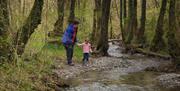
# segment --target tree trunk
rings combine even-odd
[[[123,26],[123,2],[124,1],[120,0],[120,25],[122,38],[123,42],[125,42],[124,27]]]
[[[10,36],[8,36],[9,34],[9,15],[8,8],[8,4],[7,0],[0,0],[0,63],[1,63],[7,60],[9,61],[13,60],[13,52],[12,47],[10,41],[8,37]]]
[[[168,49],[169,53],[172,57],[173,58],[176,65],[180,65],[180,45],[178,45],[177,40],[175,37],[176,37],[175,34],[177,31],[176,23],[175,8],[176,0],[170,0],[169,13],[169,30],[167,35],[168,39]]]
[[[101,22],[101,4],[102,6],[101,0],[94,0],[95,2],[95,6],[93,20],[93,28],[91,40],[94,47],[95,46],[96,48],[97,44],[100,34],[100,28],[101,24],[100,26]]]
[[[134,13],[134,8],[133,10],[134,6],[134,2],[133,1],[135,0],[129,0],[128,5],[129,9],[128,7],[129,11],[128,9],[129,14],[128,12],[129,16],[128,14],[128,22],[127,31],[128,35],[127,38],[128,36],[126,43],[129,44],[130,44],[134,36],[134,22],[135,22],[134,18],[135,20],[134,16],[135,18]]]
[[[110,10],[111,0],[103,0],[102,3],[102,10],[101,25],[101,30],[100,41],[99,39],[97,49],[100,54],[104,56],[108,55],[107,51],[109,47],[108,42],[108,24],[109,20]]]
[[[176,0],[176,12],[175,10],[176,14],[177,28],[176,39],[177,39],[179,46],[180,44],[180,6],[179,8],[180,4],[180,0]]]
[[[71,1],[70,8],[69,21],[72,21],[75,17],[75,4],[76,0],[71,0],[70,3]]]
[[[35,0],[34,5],[29,16],[28,17],[25,23],[19,30],[16,37],[15,43],[17,46],[17,53],[18,55],[22,55],[24,52],[25,46],[27,43],[30,37],[34,31],[38,26],[41,22],[41,17],[44,1],[42,0]]]
[[[126,0],[123,0],[124,9],[123,7],[124,11],[123,10],[124,14],[123,12],[124,15],[124,19],[128,18],[127,17],[127,11],[126,4]]]
[[[146,0],[141,0],[141,18],[140,22],[141,20],[140,24],[141,22],[140,26],[140,30],[139,28],[137,39],[138,43],[143,44],[145,44],[146,38],[144,34],[145,30],[146,16]]]
[[[55,24],[54,26],[54,30],[55,36],[58,36],[62,34],[63,33],[63,29],[64,17],[64,5],[65,1],[63,0],[57,0],[58,10],[58,19]]]
[[[152,43],[150,50],[156,52],[161,50],[165,48],[165,43],[163,38],[164,32],[163,28],[164,22],[164,18],[166,10],[167,0],[162,0],[162,4],[159,16],[157,23],[156,30],[155,29],[156,32],[154,37]]]
[[[134,11],[133,15],[134,13],[133,17],[134,21],[133,25],[134,31],[134,36],[135,38],[134,39],[138,38],[137,37],[138,32],[137,31],[138,24],[137,19],[137,0],[134,0],[134,4],[133,13]],[[136,43],[136,40],[135,41]]]

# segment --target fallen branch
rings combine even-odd
[[[154,52],[146,50],[142,48],[142,45],[127,45],[126,50],[127,51],[129,51],[134,54],[135,53],[140,53],[148,56],[157,57],[165,59],[171,59],[171,56],[170,55],[166,55]]]

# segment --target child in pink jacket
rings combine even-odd
[[[83,42],[85,43],[79,44],[78,45],[82,47],[83,51],[83,65],[87,65],[86,64],[89,60],[90,52],[92,52],[91,45],[92,44],[90,44],[88,39],[87,39]]]

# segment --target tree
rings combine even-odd
[[[125,42],[124,27],[123,27],[123,1],[122,0],[120,0],[120,28],[121,28],[122,40],[123,40],[123,42]],[[124,18],[126,14],[125,14],[125,12],[124,12]],[[124,0],[125,1],[125,0]]]
[[[99,37],[97,36],[100,36],[100,32],[101,20],[101,11],[102,3],[101,2],[103,1],[99,0],[94,0],[95,4],[94,12],[93,19],[93,29],[91,39],[93,46],[98,46],[95,44],[97,44]]]
[[[154,38],[153,38],[150,50],[156,52],[161,50],[165,48],[165,43],[163,38],[164,32],[163,28],[164,22],[164,18],[166,10],[167,0],[162,0],[162,3],[159,16],[156,27],[155,34]]]
[[[99,38],[97,49],[100,54],[104,56],[108,55],[107,51],[109,47],[108,42],[108,25],[110,13],[110,10],[111,0],[103,0],[102,3],[102,7],[101,22],[101,31],[100,40]]]
[[[142,4],[141,2],[141,17],[140,22],[141,20],[140,25],[140,27],[138,33],[137,39],[138,43],[143,44],[145,43],[146,39],[144,34],[145,30],[146,16],[146,0],[141,0]]]
[[[128,7],[129,11],[128,9],[129,14],[128,12],[129,16],[128,14],[128,22],[127,31],[125,32],[128,32],[128,37],[126,43],[129,44],[130,44],[132,40],[134,37],[135,31],[137,27],[136,22],[137,24],[137,22],[136,18],[137,20],[136,16],[137,17],[136,13],[137,15],[136,11],[137,11],[135,7],[136,5],[135,6],[136,0],[129,0],[128,5],[129,9]]]
[[[25,46],[27,43],[30,37],[34,31],[38,26],[41,22],[41,17],[44,1],[42,0],[35,0],[33,7],[30,13],[30,14],[26,20],[24,24],[19,30],[15,39],[15,43],[17,46],[17,53],[18,55],[22,55],[24,52]]]
[[[10,36],[8,36],[9,34],[9,19],[8,6],[7,8],[8,4],[7,0],[0,0],[0,62],[2,62],[6,60],[10,60],[8,61],[12,60],[13,54],[12,46],[11,45],[10,41],[8,37]]]
[[[58,19],[55,24],[54,27],[54,31],[55,35],[59,36],[60,35],[63,33],[63,29],[64,17],[64,8],[65,0],[57,0],[58,12]]]
[[[122,2],[124,7],[123,9],[124,9],[123,13],[124,12],[123,16],[124,14],[124,19],[128,18],[127,17],[127,11],[126,4],[126,0],[122,0],[124,1]]]
[[[72,21],[75,17],[75,4],[76,0],[71,0],[70,3],[71,1],[70,8],[69,21]]]
[[[176,24],[177,26],[176,22],[175,9],[176,0],[170,0],[169,13],[169,30],[167,34],[168,40],[168,49],[169,53],[172,57],[173,58],[176,65],[180,65],[180,46],[177,41],[176,37],[175,33],[176,34],[178,30],[177,29]]]
[[[132,3],[134,3],[133,14],[133,20],[134,24],[133,22],[134,34],[135,38],[133,39],[137,38],[137,29],[138,25],[137,18],[137,0],[133,0],[135,1]],[[137,41],[136,39],[135,42]]]

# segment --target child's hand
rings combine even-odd
[[[91,48],[90,51],[91,54],[93,52]]]
[[[78,46],[82,46],[82,44],[78,43],[77,44]]]

